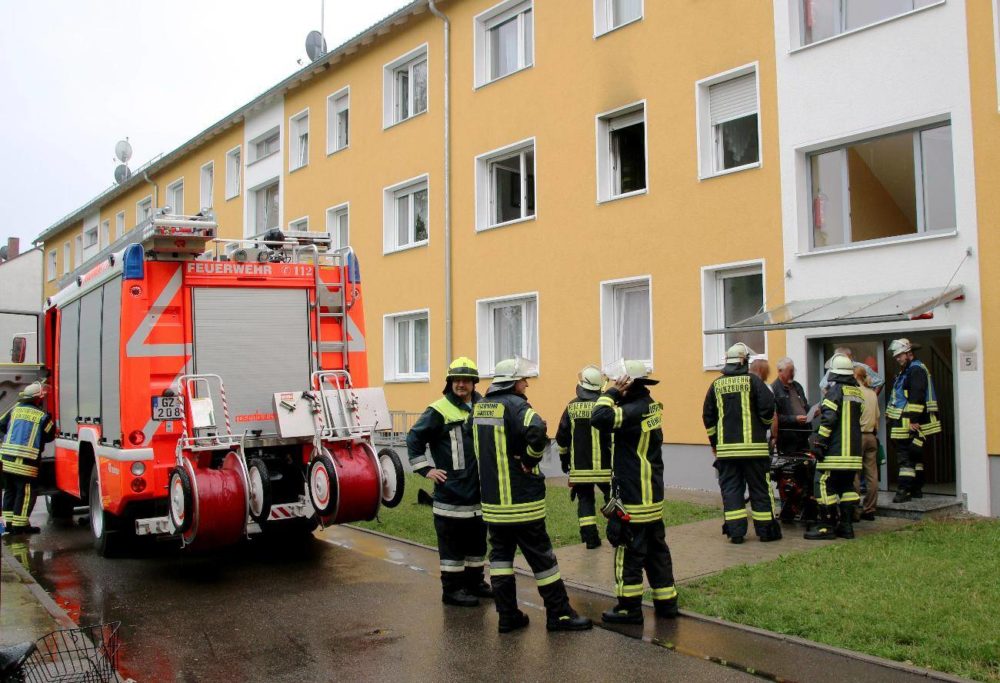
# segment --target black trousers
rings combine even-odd
[[[924,481],[924,443],[922,438],[918,436],[911,439],[892,439],[897,456],[899,468],[898,472],[897,489],[902,492],[921,492]]]
[[[487,548],[487,527],[481,516],[459,518],[447,517],[435,514],[434,523],[438,542],[442,587],[445,592],[452,592],[461,588],[476,586],[483,580],[485,560]]]
[[[610,493],[610,483],[578,483],[573,485],[573,490],[577,499],[577,512],[582,534],[584,527],[592,526],[596,526],[596,503],[595,486],[602,492],[605,502],[608,501]]]
[[[673,600],[677,595],[674,584],[671,554],[666,542],[664,524],[662,520],[640,524],[628,523],[631,539],[615,548],[615,591],[621,605],[637,605],[641,603],[643,591],[643,573],[644,569],[651,588],[654,602]]]
[[[29,516],[34,507],[37,495],[34,479],[5,472],[3,476],[4,484],[3,489],[2,512],[5,525],[9,527],[29,527]]]
[[[719,473],[719,481],[723,502],[726,534],[731,537],[741,537],[747,535],[748,527],[745,498],[745,492],[749,490],[752,515],[756,534],[760,536],[764,529],[769,528],[776,516],[776,509],[770,475],[770,459],[766,457],[752,458],[717,458],[715,465]]]
[[[516,585],[513,564],[515,552],[519,548],[533,571],[539,593],[542,598],[549,616],[563,616],[571,612],[567,593],[560,574],[555,554],[543,520],[517,524],[489,524],[490,560],[490,572],[496,608],[501,615],[511,615],[517,613]]]

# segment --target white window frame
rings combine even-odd
[[[383,365],[384,381],[388,383],[400,383],[429,382],[430,378],[431,350],[431,332],[429,308],[387,314],[383,316],[384,345],[383,350]],[[411,338],[410,351],[410,357],[411,368],[415,368],[415,338],[413,334],[414,327],[412,322],[420,319],[427,319],[427,329],[428,371],[403,373],[399,371],[398,366],[397,332],[398,324],[404,321],[409,321]]]
[[[994,25],[995,61],[995,73],[997,89],[997,105],[998,113],[1000,113],[1000,0],[993,0],[992,4]]]
[[[242,165],[243,158],[241,145],[237,145],[226,152],[225,181],[225,200],[230,200],[241,195]]]
[[[790,32],[790,52],[795,52],[806,49],[864,31],[868,30],[886,23],[895,21],[945,4],[946,0],[941,0],[897,14],[889,16],[875,22],[847,30],[843,30],[828,37],[805,44],[806,29],[805,24],[805,15],[802,9],[802,0],[790,0],[790,26],[794,28]]]
[[[73,258],[71,242],[64,242],[63,251],[63,260],[62,275],[67,275],[72,269]]]
[[[521,304],[526,307],[521,317],[523,324],[522,339],[525,343],[521,355],[537,363],[538,371],[535,376],[540,373],[541,364],[540,351],[542,347],[540,336],[540,299],[538,291],[534,291],[476,300],[477,330],[477,362],[481,377],[493,377],[496,363],[501,359],[495,357],[495,351],[492,344],[493,338],[493,311],[499,307]],[[536,348],[527,348],[526,341],[529,337],[527,325],[531,324],[526,308],[528,303],[534,301],[535,314],[533,321],[535,332],[534,336]]]
[[[282,185],[279,177],[272,177],[260,183],[249,191],[248,204],[249,219],[247,222],[247,228],[250,232],[250,236],[260,235],[269,230],[275,227],[280,227],[282,214]],[[278,193],[277,210],[278,215],[275,218],[274,225],[269,227],[265,225],[262,230],[257,230],[257,193],[261,192],[276,184]]]
[[[350,147],[351,116],[350,111],[350,86],[345,86],[327,97],[327,156]],[[338,104],[341,100],[346,101],[347,123],[346,143],[342,146],[339,145],[340,135],[340,120],[338,116]]]
[[[537,154],[536,137],[530,137],[477,156],[475,160],[475,193],[476,231],[479,232],[535,220],[538,214]],[[521,197],[522,205],[522,217],[501,223],[491,223],[495,213],[493,209],[493,194],[494,186],[491,169],[494,162],[516,155],[520,155],[522,179]],[[533,153],[531,176],[534,180],[534,213],[530,215],[523,215],[527,205],[527,171],[525,154],[528,150]]]
[[[137,225],[152,216],[153,210],[152,199],[152,195],[147,195],[146,197],[136,202],[136,225]],[[148,215],[143,216],[144,211],[148,211]]]
[[[393,253],[421,247],[428,244],[431,230],[431,194],[429,182],[429,174],[422,174],[383,189],[383,254]],[[425,189],[427,193],[427,238],[419,241],[415,240],[402,245],[397,244],[396,199],[402,194],[413,194],[421,189]],[[415,226],[409,226],[409,234],[415,236]],[[412,219],[412,207],[410,216]]]
[[[623,357],[618,329],[620,320],[618,298],[619,292],[632,289],[646,288],[649,302],[649,323],[650,359],[626,359],[630,360],[642,360],[649,372],[653,370],[655,353],[653,327],[653,295],[651,274],[603,281],[600,285],[600,310],[602,365],[607,365]]]
[[[75,236],[74,245],[74,259],[73,261],[74,267],[78,267],[83,264],[84,259],[83,254],[84,254],[83,237],[82,233]]]
[[[759,62],[753,62],[698,80],[695,85],[698,161],[698,179],[704,180],[756,168],[763,167],[763,147],[759,68]],[[717,140],[717,133],[711,123],[710,90],[711,86],[752,74],[755,77],[758,151],[758,161],[729,169],[723,169],[719,155],[721,142]]]
[[[424,43],[383,66],[383,129],[387,129],[413,119],[428,112],[430,108],[431,90],[431,74],[428,43]],[[414,90],[412,86],[412,67],[422,60],[427,63],[427,99],[425,109],[419,112],[412,112],[412,101]],[[405,68],[411,71],[410,78],[409,96],[411,100],[410,113],[406,118],[398,119],[397,114],[396,81],[396,73]]]
[[[504,0],[474,17],[474,88],[478,88],[507,78],[534,66],[535,60],[534,0]],[[492,67],[491,58],[490,31],[498,25],[506,22],[518,16],[518,37],[517,42],[518,66],[510,72],[496,77],[491,76]],[[525,21],[522,14],[531,11],[531,54],[526,56],[524,43],[525,37]]]
[[[927,230],[924,208],[924,189],[923,162],[919,149],[919,133],[948,125],[952,128],[952,143],[953,165],[955,161],[955,123],[949,116],[935,116],[919,121],[912,121],[885,129],[870,130],[848,137],[800,149],[805,177],[802,185],[805,193],[803,223],[805,230],[804,240],[805,250],[796,255],[802,256],[868,248],[877,246],[953,235],[957,234],[957,227],[959,207],[957,184],[955,188],[956,214],[956,227]],[[914,144],[914,175],[917,227],[915,233],[860,241],[852,241],[853,227],[850,221],[850,181],[846,150],[854,145],[907,133],[917,135]],[[841,164],[842,202],[842,214],[847,222],[844,243],[818,247],[814,245],[815,236],[812,203],[813,180],[811,168],[811,158],[816,155],[839,151],[843,159]],[[800,240],[804,239],[800,232]]]
[[[102,250],[108,246],[112,242],[111,235],[110,219],[106,219],[101,222],[100,228],[98,245],[100,250]]]
[[[633,24],[643,21],[645,13],[644,0],[640,0],[640,13],[638,17],[629,20],[617,25],[613,25],[613,4],[612,0],[594,0],[594,39]]]
[[[166,188],[166,205],[170,206],[173,214],[180,215],[184,215],[183,199],[184,201],[184,182],[183,177],[168,184]],[[179,191],[181,202],[174,202]]]
[[[254,164],[280,153],[282,147],[281,132],[281,125],[279,124],[254,138],[248,142],[248,153],[253,153],[253,158],[246,162],[247,166]],[[266,141],[277,136],[277,148],[258,157],[258,146]]]
[[[350,202],[346,202],[332,206],[326,209],[326,231],[332,235],[335,248],[343,248],[350,245]],[[340,240],[339,223],[339,217],[343,215],[347,217],[347,238],[344,244]]]
[[[292,232],[299,231],[309,232],[309,216],[307,215],[288,222],[288,230]]]
[[[766,265],[763,259],[750,260],[705,266],[701,267],[702,330],[719,329],[725,327],[724,314],[724,303],[721,296],[720,282],[726,278],[760,273],[762,280],[762,310],[767,310],[767,293]],[[719,370],[724,364],[726,348],[724,334],[703,335],[703,370]],[[763,349],[753,349],[757,354],[768,354],[768,333],[764,332],[765,345]]]
[[[211,209],[214,205],[214,161],[210,161],[200,166],[199,179],[199,213],[204,209]]]
[[[596,137],[597,194],[597,203],[603,203],[648,194],[650,185],[648,132],[649,128],[648,108],[647,101],[644,99],[595,115]],[[638,190],[615,194],[614,187],[616,176],[613,165],[611,145],[611,133],[615,122],[641,112],[644,126],[644,147],[645,187]]]
[[[48,259],[46,273],[46,279],[50,282],[56,279],[58,272],[58,249],[51,249],[47,254]]]
[[[114,239],[121,238],[125,233],[125,211],[123,210],[116,213],[115,218],[115,234]]]
[[[309,142],[310,132],[309,107],[306,108],[291,116],[288,121],[288,137],[290,141],[288,148],[288,167],[290,173],[309,165]]]

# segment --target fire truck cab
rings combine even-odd
[[[56,422],[53,468],[43,468],[56,492],[51,498],[50,514],[65,517],[75,505],[87,504],[95,545],[102,555],[116,555],[133,536],[177,537],[186,546],[209,548],[230,545],[249,535],[309,534],[317,526],[376,518],[381,506],[396,506],[403,495],[403,469],[393,450],[375,451],[372,432],[390,427],[383,390],[368,387],[361,276],[351,248],[332,249],[329,234],[272,232],[257,240],[219,240],[212,218],[159,213],[100,255],[46,303],[42,321],[44,365],[50,372],[48,407]]]

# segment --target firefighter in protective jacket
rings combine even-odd
[[[482,518],[478,465],[475,454],[470,417],[475,404],[483,397],[473,390],[480,377],[475,362],[466,357],[459,357],[450,364],[442,397],[429,405],[407,435],[408,458],[415,473],[435,481],[432,507],[439,550],[443,603],[460,606],[475,606],[479,604],[478,598],[492,598],[491,587],[483,580],[486,549],[486,526]]]
[[[723,531],[733,543],[742,543],[748,528],[744,494],[749,489],[754,528],[758,539],[765,542],[779,540],[782,536],[780,525],[776,519],[774,497],[770,477],[770,457],[767,434],[774,418],[774,394],[757,375],[749,373],[748,360],[752,352],[745,343],[736,343],[728,349],[722,376],[715,379],[708,389],[703,408],[703,421],[716,461],[724,509]]]
[[[664,489],[662,451],[662,404],[651,398],[648,387],[659,382],[648,377],[643,361],[630,360],[624,362],[624,373],[596,402],[591,421],[604,437],[613,434],[613,494],[621,503],[629,519],[609,520],[609,539],[615,547],[615,576],[617,605],[603,613],[602,621],[614,623],[642,623],[643,569],[647,575],[657,616],[672,618],[677,616],[677,594],[674,583],[671,555],[665,539],[663,516]]]
[[[921,361],[915,359],[910,341],[903,338],[891,341],[890,352],[900,366],[900,372],[895,379],[886,409],[890,439],[893,443],[899,462],[897,493],[892,502],[899,503],[923,497],[924,469],[924,448],[926,439],[943,431],[938,415],[938,402],[929,371]]]
[[[497,362],[493,381],[483,400],[477,403],[473,412],[474,442],[480,470],[483,517],[489,528],[491,574],[501,633],[513,631],[528,625],[528,616],[518,609],[513,564],[515,552],[519,548],[533,571],[537,586],[546,608],[548,630],[583,630],[591,628],[591,621],[578,615],[572,610],[545,524],[545,480],[538,468],[548,444],[546,424],[531,407],[524,394],[528,384],[526,377],[531,371],[530,363],[521,358]]]
[[[603,493],[604,501],[608,501],[611,476],[611,433],[600,434],[592,424],[591,417],[595,402],[599,398],[603,379],[600,369],[594,366],[587,366],[579,374],[575,397],[567,406],[560,421],[556,436],[563,471],[569,474],[571,497],[576,497],[581,539],[589,550],[601,545],[596,523],[596,507],[595,486]]]
[[[28,386],[20,393],[18,402],[0,417],[0,462],[2,466],[4,484],[3,489],[2,512],[8,535],[38,533],[40,529],[29,524],[29,517],[36,499],[35,482],[38,475],[40,454],[46,443],[53,441],[55,437],[54,424],[49,414],[40,407],[45,395],[45,386],[37,382]]]
[[[803,536],[810,540],[823,540],[837,537],[854,538],[853,515],[861,496],[853,488],[854,477],[862,468],[861,412],[864,404],[864,396],[855,378],[853,361],[844,354],[835,354],[830,361],[829,385],[821,405],[820,424],[812,439],[812,449],[816,456],[815,495],[818,505],[818,520]]]

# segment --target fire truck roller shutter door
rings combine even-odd
[[[101,367],[101,404],[102,436],[108,445],[114,445],[115,440],[121,442],[122,436],[120,417],[120,324],[122,279],[116,278],[103,285],[102,338]]]
[[[102,311],[102,289],[98,288],[82,296],[80,307],[78,376],[79,414],[85,422],[99,421],[101,409],[101,333]]]
[[[77,372],[80,301],[76,300],[64,306],[61,310],[59,357],[57,365],[59,389],[59,412],[57,428],[60,432],[75,436],[77,432],[76,418],[79,414],[78,405],[78,379]]]
[[[194,325],[194,367],[196,373],[215,373],[223,378],[232,421],[233,432],[238,434],[260,430],[265,434],[277,434],[277,423],[274,415],[273,396],[276,392],[305,389],[309,386],[310,358],[307,290],[234,287],[196,288],[193,293]],[[218,425],[222,423],[222,407],[219,397],[213,397]]]

